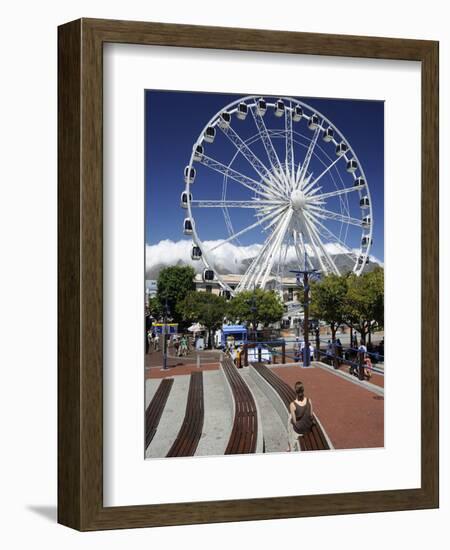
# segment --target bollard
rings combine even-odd
[[[197,354],[197,368],[200,368],[200,356],[201,355]]]

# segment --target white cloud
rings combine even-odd
[[[167,266],[179,264],[190,265],[199,272],[203,269],[203,262],[193,261],[190,256],[193,241],[187,239],[177,241],[163,240],[156,244],[146,246],[146,279],[155,279],[160,269]],[[214,263],[214,267],[221,273],[243,273],[250,260],[260,251],[262,244],[256,244],[241,246],[227,242],[208,255]],[[325,246],[330,255],[341,254],[348,251],[340,243],[326,243]],[[286,255],[286,262],[298,262],[294,247],[290,246]],[[220,239],[215,241],[204,241],[203,246],[207,250],[222,242]],[[309,256],[314,258],[315,254],[313,249],[307,244],[307,251]],[[375,257],[371,256],[371,261],[382,264]]]
[[[179,264],[191,265],[199,272],[203,267],[203,263],[198,261],[192,261],[191,256],[192,240],[186,240],[175,241],[167,240],[163,240],[156,244],[146,246],[146,268],[147,278],[155,278],[157,273],[162,267]],[[244,263],[246,259],[254,257],[263,245],[255,244],[248,246],[238,246],[231,243],[226,243],[209,255],[217,270],[227,273],[239,273],[244,271]],[[206,251],[223,241],[204,241],[203,245]]]

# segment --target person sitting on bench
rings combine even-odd
[[[297,381],[295,385],[296,399],[290,403],[289,410],[288,428],[289,440],[289,446],[288,451],[292,451],[296,449],[300,450],[299,437],[303,436],[306,433],[310,432],[313,426],[313,414],[312,403],[309,398],[305,397],[304,386],[301,381]]]

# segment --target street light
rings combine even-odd
[[[163,343],[163,369],[160,370],[166,370],[168,369],[167,362],[167,340],[166,336],[167,330],[167,318],[169,314],[169,309],[167,297],[166,296],[165,301],[163,308],[163,325],[162,329]]]
[[[257,319],[257,313],[256,292],[256,285],[255,287],[254,285],[252,298],[249,301],[250,309],[252,316],[252,321],[254,333],[254,337],[255,343],[257,340],[257,329],[256,325]]]
[[[305,247],[304,258],[304,270],[291,270],[292,273],[295,273],[297,286],[303,286],[303,300],[304,322],[303,326],[304,336],[304,366],[306,367],[310,365],[309,334],[309,323],[310,281],[320,279],[320,271],[316,269],[307,269],[307,253]]]

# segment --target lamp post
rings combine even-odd
[[[163,343],[163,369],[161,370],[166,370],[168,369],[167,362],[167,339],[166,335],[167,331],[167,319],[169,312],[168,301],[166,297],[163,309],[163,325],[162,329]]]
[[[316,269],[307,269],[307,253],[305,248],[304,269],[302,270],[291,270],[291,272],[296,274],[296,281],[298,286],[303,286],[303,303],[304,321],[303,325],[304,337],[304,360],[303,365],[306,367],[310,366],[309,332],[309,323],[310,281],[320,277],[320,272]]]
[[[256,293],[256,286],[254,286],[253,290],[253,294],[251,299],[250,302],[250,309],[252,316],[252,322],[254,334],[254,341],[257,342],[257,325],[256,327],[257,319],[257,314]]]

